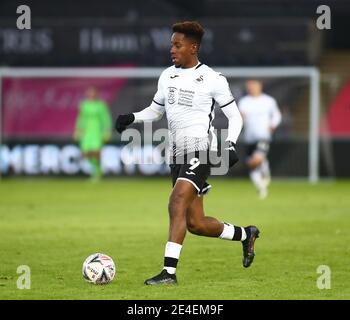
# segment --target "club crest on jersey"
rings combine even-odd
[[[168,87],[168,103],[170,104],[174,104],[176,100],[177,89],[174,87]]]
[[[199,77],[194,80],[194,82],[198,83],[202,83],[204,79],[203,80],[203,75],[200,75]]]

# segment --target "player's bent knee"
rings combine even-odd
[[[255,155],[255,156],[248,160],[247,162],[248,166],[250,169],[254,169],[261,165],[264,160],[264,157],[261,155]]]
[[[257,168],[261,163],[253,162],[251,163],[249,163],[248,166],[250,170],[253,170]]]

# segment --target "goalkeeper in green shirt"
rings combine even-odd
[[[98,98],[98,93],[96,87],[89,87],[86,92],[86,99],[82,101],[79,107],[79,111],[76,122],[74,134],[74,139],[80,142],[80,147],[83,157],[89,160],[92,168],[92,176],[95,180],[101,178],[100,155],[101,147],[111,138],[111,127],[112,121],[108,107],[104,101]]]

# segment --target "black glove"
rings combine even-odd
[[[228,147],[224,149],[229,151],[229,167],[231,167],[238,162],[239,159],[237,153],[236,148],[236,144],[230,141],[228,143]]]
[[[132,114],[121,115],[120,114],[116,120],[115,125],[115,129],[120,133],[121,133],[126,129],[128,125],[132,124],[134,122],[135,118],[134,114],[130,113]]]

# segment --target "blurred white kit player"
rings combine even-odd
[[[246,163],[250,171],[250,177],[256,188],[261,199],[267,198],[268,188],[271,180],[269,164],[267,157],[269,146],[273,133],[281,121],[281,115],[275,99],[262,91],[262,83],[257,80],[249,80],[245,83],[248,94],[240,99],[238,106],[243,118],[244,126],[243,138],[247,146],[247,153],[248,157]]]

